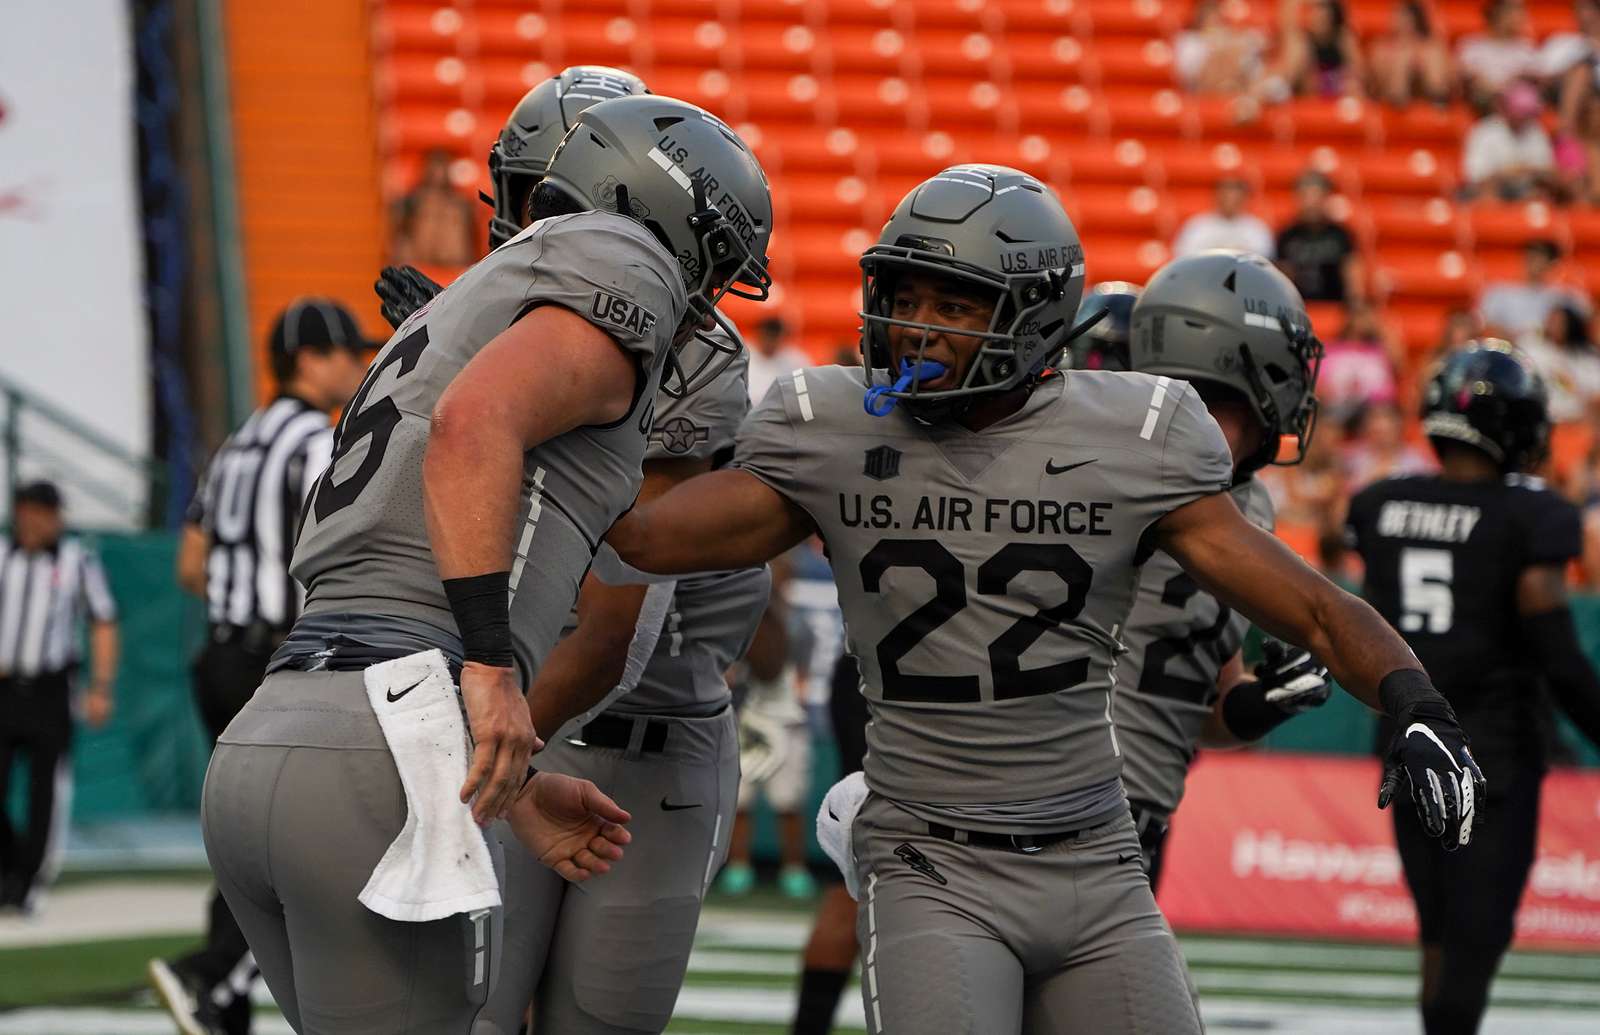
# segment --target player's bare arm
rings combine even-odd
[[[1516,601],[1524,638],[1547,679],[1558,703],[1592,744],[1600,744],[1600,680],[1581,648],[1568,604],[1565,566],[1554,564],[1537,564],[1524,569],[1517,580]]]
[[[1206,588],[1272,634],[1304,647],[1326,663],[1343,687],[1365,703],[1394,717],[1402,732],[1391,752],[1378,805],[1385,808],[1399,786],[1402,771],[1406,776],[1426,829],[1452,849],[1469,843],[1477,801],[1485,791],[1483,776],[1466,747],[1466,740],[1447,702],[1433,687],[1409,646],[1369,605],[1337,587],[1310,568],[1283,543],[1245,520],[1229,497],[1212,494],[1172,511],[1155,526],[1158,546],[1170,554]]]
[[[648,505],[636,507],[612,526],[606,540],[625,562],[644,571],[660,574],[683,574],[758,566],[780,555],[816,531],[808,514],[785,497],[750,473],[739,469],[723,469],[690,479]]]
[[[577,602],[577,627],[556,644],[541,667],[528,694],[528,703],[535,729],[554,731],[601,702],[623,678],[627,657],[647,591],[647,585],[613,586],[591,574],[584,580]],[[710,470],[710,459],[661,460],[647,461],[637,506],[648,503],[683,481]]]
[[[475,745],[461,800],[473,799],[473,816],[482,824],[504,813],[523,784],[530,754],[539,746],[512,658],[505,602],[525,450],[580,426],[614,421],[626,414],[632,403],[637,369],[609,336],[573,312],[555,305],[537,308],[491,341],[466,365],[440,397],[432,415],[432,429],[423,465],[423,498],[428,531],[440,575],[459,615],[483,614],[482,623],[469,619],[461,631],[466,659],[460,684]]]

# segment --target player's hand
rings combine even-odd
[[[462,669],[460,687],[474,746],[467,779],[460,792],[462,802],[472,801],[473,819],[482,826],[505,814],[523,787],[531,755],[544,746],[535,733],[526,701],[515,669],[467,662]]]
[[[1399,728],[1389,748],[1378,800],[1379,809],[1386,808],[1405,780],[1408,785],[1426,833],[1441,840],[1446,851],[1470,844],[1477,807],[1486,793],[1486,780],[1469,751],[1468,740],[1447,703],[1423,702],[1397,718]]]
[[[443,287],[410,265],[384,267],[373,287],[382,302],[380,311],[384,319],[396,329],[408,318],[442,291]]]
[[[1263,699],[1289,715],[1296,715],[1323,705],[1329,700],[1332,690],[1328,670],[1305,649],[1289,646],[1275,639],[1267,639],[1263,644],[1263,660],[1253,669],[1253,675],[1264,691]]]
[[[623,827],[632,817],[598,789],[592,782],[550,772],[539,772],[530,780],[526,791],[516,802],[507,816],[514,834],[533,856],[568,881],[580,882],[609,871],[610,862],[620,859],[632,835]]]

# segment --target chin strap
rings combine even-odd
[[[890,413],[900,398],[890,394],[905,392],[915,382],[936,379],[946,373],[947,367],[938,361],[926,360],[915,363],[908,359],[902,359],[900,375],[891,386],[880,385],[869,388],[864,399],[864,409],[871,416],[882,417]]]

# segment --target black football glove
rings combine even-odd
[[[1305,649],[1287,645],[1274,639],[1266,639],[1263,644],[1263,659],[1253,670],[1254,678],[1264,691],[1264,700],[1288,715],[1296,715],[1323,705],[1329,700],[1332,690],[1328,670]]]
[[[1449,705],[1442,698],[1435,701],[1422,701],[1402,711],[1396,718],[1398,728],[1387,753],[1385,770],[1378,797],[1379,809],[1386,808],[1399,789],[1403,778],[1410,785],[1411,794],[1424,828],[1428,835],[1439,838],[1447,851],[1470,844],[1477,807],[1486,794],[1486,779],[1470,753],[1468,740]]]
[[[396,330],[409,317],[443,291],[443,287],[412,266],[391,266],[384,267],[373,287],[382,302],[381,315]]]

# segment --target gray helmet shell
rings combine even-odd
[[[1240,460],[1239,471],[1244,474],[1275,461],[1281,436],[1296,436],[1298,453],[1283,463],[1294,464],[1303,459],[1315,425],[1316,403],[1314,390],[1323,347],[1312,333],[1302,297],[1291,281],[1264,257],[1240,251],[1217,248],[1173,260],[1156,272],[1133,308],[1130,351],[1133,370],[1222,385],[1237,391],[1248,401],[1264,432],[1264,443],[1256,455]]]
[[[767,178],[758,160],[736,133],[715,116],[688,102],[657,95],[640,95],[602,101],[582,111],[548,163],[544,183],[568,195],[586,209],[623,213],[641,222],[677,259],[690,304],[679,333],[715,323],[733,331],[715,307],[726,294],[765,302],[771,285],[766,256],[772,228],[772,205]],[[732,355],[716,347],[716,337],[703,334],[700,339],[708,348],[705,362],[692,369],[669,369],[667,391],[688,393],[713,378]]]
[[[490,148],[489,169],[494,192],[494,213],[490,223],[490,247],[495,248],[517,235],[525,224],[526,216],[521,209],[533,187],[544,175],[552,155],[581,112],[599,101],[649,92],[643,80],[629,72],[608,66],[580,65],[567,68],[528,91],[514,108],[500,134]]]
[[[874,245],[863,254],[862,356],[869,388],[886,373],[891,384],[895,379],[888,333],[891,326],[923,331],[925,348],[928,335],[941,333],[981,339],[980,351],[959,385],[924,391],[915,384],[886,394],[920,407],[923,414],[948,412],[951,402],[987,393],[1003,392],[1030,382],[1061,353],[1071,337],[1084,286],[1085,266],[1080,238],[1056,194],[1033,175],[1010,167],[977,164],[949,167],[913,189],[897,206]],[[989,328],[985,332],[898,320],[891,315],[895,288],[900,276],[919,271],[954,279],[992,291],[997,302]]]

